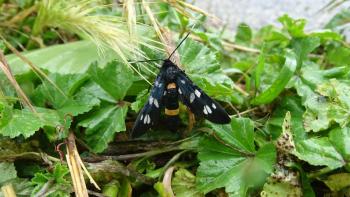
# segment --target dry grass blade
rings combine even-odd
[[[145,57],[142,51],[137,46],[141,44],[152,49],[159,50],[158,47],[148,44],[145,40],[150,41],[135,34],[130,34],[127,30],[125,23],[122,18],[115,16],[94,14],[99,9],[106,8],[106,5],[99,5],[97,1],[91,0],[82,0],[72,1],[64,0],[60,1],[48,0],[43,0],[40,4],[39,12],[32,31],[34,36],[40,34],[46,26],[57,27],[76,34],[93,41],[98,48],[101,55],[103,56],[106,49],[111,49],[118,55],[120,59],[150,84],[151,84],[142,74],[129,63],[127,57],[132,54],[139,57]],[[132,28],[133,30],[136,25],[136,17],[134,5],[133,1],[129,0],[127,5],[128,11],[128,23]]]
[[[84,178],[82,169],[80,165],[80,161],[78,158],[80,157],[76,150],[75,138],[73,133],[70,133],[68,137],[67,149],[67,153],[66,158],[69,169],[71,176],[73,184],[74,191],[76,196],[79,197],[88,197],[88,193]]]
[[[174,166],[170,167],[169,167],[164,174],[163,180],[162,183],[167,193],[168,194],[172,197],[176,197],[175,196],[172,189],[171,185],[172,175],[175,168]]]
[[[12,85],[15,89],[17,93],[21,99],[21,102],[26,106],[28,106],[31,111],[36,112],[35,108],[34,108],[29,99],[23,91],[17,82],[13,74],[12,73],[10,68],[8,64],[2,51],[1,49],[0,51],[0,67],[3,72],[9,80]]]
[[[130,35],[131,35],[135,34],[136,30],[136,18],[137,18],[135,9],[134,0],[126,0],[123,5],[125,18],[127,18],[127,22],[128,28]]]
[[[49,78],[41,69],[36,66],[28,59],[23,55],[14,47],[0,34],[0,37],[4,42],[7,48],[11,50],[11,52],[15,54],[17,56],[24,62],[31,67],[32,70],[40,77],[42,77],[51,83],[62,95],[66,97],[65,93],[50,79]]]
[[[2,185],[1,189],[4,196],[5,197],[16,197],[16,194],[12,185],[13,184],[7,184],[3,186]]]

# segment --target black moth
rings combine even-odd
[[[188,36],[190,34],[187,34],[174,51],[163,63],[159,73],[156,78],[151,91],[147,102],[139,114],[135,122],[131,135],[135,137],[139,136],[149,129],[154,124],[158,123],[161,111],[165,107],[165,115],[169,116],[170,118],[178,116],[179,110],[179,100],[189,108],[196,116],[203,117],[214,123],[221,124],[226,124],[230,122],[230,118],[226,111],[216,102],[190,80],[186,74],[173,63],[170,59],[176,50]]]

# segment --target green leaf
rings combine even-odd
[[[35,104],[43,107],[48,105],[58,110],[62,115],[69,114],[75,116],[89,111],[101,102],[95,97],[94,93],[90,92],[85,88],[81,90],[80,89],[88,79],[88,75],[78,74],[69,74],[65,75],[57,74],[52,74],[48,76],[55,85],[54,87],[51,82],[45,81],[37,87],[34,93],[34,99]]]
[[[124,98],[127,92],[131,85],[132,85],[134,76],[133,75],[132,71],[125,65],[124,64],[114,61],[109,63],[103,68],[98,67],[96,64],[91,65],[89,70],[88,71],[88,72],[93,80],[98,84],[108,93],[116,100],[119,100]]]
[[[307,96],[307,101],[306,99],[305,105],[307,109],[304,115],[304,124],[306,131],[312,131],[317,132],[329,128],[333,122],[338,123],[341,127],[345,127],[350,121],[350,115],[348,112],[350,109],[350,85],[340,82],[335,79],[332,79],[322,84],[317,87],[317,91],[319,94],[314,94],[311,96]]]
[[[239,43],[249,43],[251,40],[253,36],[252,34],[253,34],[252,30],[248,25],[244,23],[240,23],[238,26],[235,38],[235,41]]]
[[[279,197],[298,196],[303,196],[303,194],[301,188],[292,184],[288,182],[281,182],[273,181],[269,181],[264,185],[263,189],[264,190],[260,193],[261,197]]]
[[[118,106],[107,105],[109,106],[104,107],[93,113],[87,118],[81,121],[79,125],[86,128],[86,135],[85,139],[94,152],[101,152],[107,148],[109,142],[110,142],[114,139],[115,133],[126,130],[125,121],[126,114],[128,109],[128,105]]]
[[[311,138],[306,140],[300,141],[300,142],[296,144],[296,150],[297,150],[295,154],[298,158],[307,162],[312,165],[319,166],[326,166],[330,168],[331,169],[335,169],[341,167],[345,164],[345,162],[342,157],[333,146],[329,139],[327,137],[324,137],[320,138]]]
[[[207,93],[211,96],[213,96],[217,99],[228,102],[233,102],[239,104],[243,103],[243,97],[234,90],[235,85],[231,78],[225,75],[218,62],[216,59],[216,54],[212,52],[205,46],[190,39],[187,39],[181,46],[179,49],[179,52],[181,60],[181,65],[185,67],[186,72],[195,83]]]
[[[200,165],[197,171],[197,186],[200,191],[206,193],[218,188],[225,187],[225,191],[231,196],[246,196],[246,193],[249,187],[261,183],[265,176],[272,171],[274,163],[276,159],[276,152],[274,147],[271,143],[259,149],[257,153],[256,153],[254,145],[254,128],[251,120],[244,118],[240,118],[231,120],[231,125],[220,125],[210,124],[217,138],[212,138],[206,137],[201,140],[199,146],[199,152],[198,157],[200,161]],[[249,167],[249,171],[245,169]],[[253,179],[249,178],[255,176]]]
[[[292,45],[293,50],[295,53],[297,58],[298,66],[296,67],[300,68],[303,64],[303,60],[304,62],[307,58],[307,55],[310,53],[320,45],[320,39],[317,37],[306,37],[302,38],[297,38],[293,39],[291,43]]]
[[[350,130],[348,127],[342,128],[337,127],[337,128],[334,129],[330,131],[329,135],[329,139],[337,151],[337,152],[341,154],[345,161],[346,161],[350,161],[350,148],[348,144],[350,143],[348,143],[350,140]],[[350,165],[349,162],[347,162],[346,168],[350,169]]]
[[[85,73],[89,67],[92,63],[97,61],[101,64],[104,64],[114,58],[113,54],[109,52],[105,54],[103,58],[98,55],[98,51],[96,47],[92,42],[88,41],[79,41],[60,45],[56,45],[45,48],[32,51],[22,54],[27,58],[35,65],[39,67],[47,70],[53,73],[69,74],[78,73]],[[14,75],[18,75],[26,73],[30,71],[30,67],[20,59],[17,55],[12,54],[6,56],[6,57]]]
[[[281,17],[278,18],[278,21],[282,24],[284,29],[293,37],[301,37],[305,36],[304,29],[306,22],[306,20],[304,19],[297,19],[295,20],[290,17],[286,14]]]
[[[211,73],[220,69],[220,65],[216,59],[216,54],[210,51],[210,49],[203,45],[190,39],[186,39],[186,41],[182,44],[178,50],[179,50],[180,59],[181,61],[181,65],[183,65],[186,70],[187,73],[194,74],[201,74],[206,75],[209,73]]]
[[[60,124],[59,120],[60,120],[59,116],[56,111],[48,109],[42,108],[35,108],[37,112],[33,112],[26,108],[27,109],[20,110],[14,109],[9,116],[4,119],[0,119],[0,132],[3,136],[7,136],[13,138],[22,135],[26,138],[30,137],[32,135],[41,128],[45,126],[55,127]]]
[[[251,104],[256,105],[262,104],[266,104],[271,102],[283,91],[285,87],[292,77],[293,76],[296,69],[297,63],[295,54],[291,51],[287,50],[289,51],[286,51],[285,59],[285,63],[282,69],[277,78],[270,87],[263,92],[259,95],[252,99]]]
[[[204,194],[203,194],[196,189],[195,181],[196,177],[190,172],[187,170],[183,168],[180,168],[177,172],[176,170],[175,176],[172,180],[172,188],[174,192],[177,197],[204,197]]]
[[[347,47],[335,45],[336,46],[328,47],[327,50],[326,57],[329,62],[330,63],[335,65],[336,66],[348,66],[350,61],[350,49]]]
[[[233,118],[230,125],[228,124],[221,125],[208,122],[208,123],[219,137],[225,141],[228,144],[238,148],[249,152],[254,152],[255,150],[254,139],[254,124],[250,119],[246,118]]]
[[[0,180],[0,185],[2,185],[11,180],[17,178],[17,172],[13,163],[3,162],[1,162],[0,165],[0,175],[1,173]]]
[[[327,177],[326,179],[322,180],[332,191],[338,191],[342,190],[342,189],[350,186],[350,173],[336,173],[338,174],[333,174]]]
[[[34,177],[30,180],[35,187],[33,191],[32,190],[32,195],[35,195],[39,193],[43,187],[47,187],[47,183],[51,181],[51,183],[50,191],[52,191],[51,195],[54,196],[66,196],[68,197],[72,191],[72,184],[69,180],[68,182],[69,171],[68,167],[64,165],[57,163],[59,164],[56,164],[52,172],[42,172],[36,173]]]
[[[277,137],[279,137],[281,133],[281,129],[284,118],[284,116],[289,110],[291,114],[291,130],[294,135],[293,136],[296,142],[297,142],[306,138],[306,133],[303,124],[303,114],[305,110],[303,106],[301,105],[301,101],[299,97],[295,96],[286,96],[288,97],[283,97],[281,101],[276,108],[268,122],[267,126],[269,131],[272,136],[273,139],[277,139]]]
[[[259,89],[261,81],[261,76],[263,72],[265,63],[265,54],[260,54],[259,56],[257,65],[255,69],[254,76],[255,85],[255,89]]]

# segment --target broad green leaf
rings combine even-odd
[[[328,47],[327,50],[326,57],[329,62],[330,63],[335,65],[336,66],[348,66],[350,61],[350,50],[348,47],[335,45],[336,46]]]
[[[341,154],[345,161],[349,161],[350,161],[350,143],[349,145],[350,137],[350,130],[348,127],[340,128],[338,127],[330,131],[329,136],[329,138],[331,142],[337,151],[337,152]],[[350,169],[350,165],[349,162],[347,162],[347,168]]]
[[[97,48],[92,42],[88,41],[79,41],[60,45],[56,45],[45,48],[27,52],[23,53],[25,57],[29,59],[33,64],[43,69],[45,69],[53,73],[69,74],[78,73],[85,73],[89,67],[91,63],[98,61],[102,65],[106,63],[114,58],[111,52],[107,52],[104,57],[99,57]],[[12,55],[5,56],[14,74],[17,75],[27,73],[31,68],[18,57],[12,53]]]
[[[338,174],[333,174],[327,177],[326,179],[322,180],[332,191],[339,191],[345,188],[350,186],[350,173],[336,173]]]
[[[350,109],[350,85],[340,82],[335,79],[332,79],[316,87],[319,94],[315,94],[312,96],[308,96],[306,101],[304,105],[305,105],[307,109],[304,115],[304,126],[307,131],[312,131],[317,132],[329,128],[333,122],[338,123],[341,127],[345,127],[350,121],[350,115],[348,112]]]
[[[320,39],[317,37],[305,37],[303,38],[296,38],[291,41],[292,46],[293,50],[296,55],[297,59],[297,68],[300,68],[303,64],[303,60],[304,62],[307,58],[307,55],[320,45]]]
[[[212,128],[216,134],[217,135],[228,144],[238,148],[249,152],[254,152],[255,150],[254,139],[254,122],[247,118],[233,118],[230,125],[228,124],[221,125],[208,122],[208,123]]]
[[[120,184],[118,180],[113,180],[113,181],[109,183],[104,185],[102,190],[102,194],[107,197],[113,197],[117,196],[120,188]]]
[[[284,116],[289,110],[291,114],[291,130],[294,135],[293,136],[296,142],[297,142],[306,138],[306,135],[305,130],[303,124],[303,114],[305,110],[301,104],[301,101],[299,97],[295,96],[292,97],[290,96],[286,97],[283,97],[280,103],[276,106],[275,110],[272,115],[272,116],[268,121],[268,130],[272,136],[273,139],[276,139],[281,133],[281,129],[284,118]]]
[[[227,83],[225,82],[225,78],[224,80],[220,80],[220,76],[221,77],[227,78],[227,76],[221,75],[211,74],[205,77],[201,75],[192,74],[194,75],[190,75],[196,85],[197,85],[210,96],[216,99],[227,102],[232,102],[236,104],[242,104],[243,102],[244,97],[241,96],[237,91],[233,90],[233,86],[234,86],[233,82],[231,80]]]
[[[32,135],[41,128],[45,126],[55,127],[60,125],[60,119],[58,113],[54,110],[47,109],[43,108],[36,108],[37,113],[31,112],[28,108],[21,110],[14,109],[11,113],[10,116],[4,119],[0,119],[0,134],[13,138],[22,135],[26,138],[30,137]]]
[[[34,93],[34,99],[35,104],[43,107],[48,105],[58,110],[62,115],[69,114],[75,116],[89,111],[101,102],[95,97],[94,93],[90,92],[85,89],[80,90],[80,89],[88,79],[88,75],[76,74],[69,74],[65,75],[57,74],[50,74],[49,77],[51,81],[55,84],[55,86],[50,83],[51,82],[45,81],[42,84],[38,86]]]
[[[196,189],[195,180],[196,177],[190,172],[187,170],[183,168],[180,168],[177,172],[176,170],[175,176],[172,180],[172,188],[174,192],[174,194],[178,197],[204,197],[204,194],[203,194]]]
[[[231,196],[246,196],[249,187],[260,184],[267,174],[271,172],[276,158],[276,154],[274,146],[271,143],[259,149],[256,153],[254,145],[254,130],[253,123],[251,120],[244,118],[239,118],[237,119],[232,119],[231,125],[220,125],[210,124],[215,133],[216,138],[210,137],[212,138],[206,137],[201,140],[199,146],[199,152],[198,157],[200,161],[200,165],[197,171],[197,186],[199,190],[205,193],[221,187],[225,187],[225,191]]]
[[[334,29],[338,27],[349,23],[350,19],[350,10],[348,9],[343,9],[332,18],[325,26],[325,28]]]
[[[285,63],[282,69],[277,78],[270,87],[263,92],[259,95],[252,99],[251,104],[256,105],[262,104],[266,104],[271,102],[283,91],[285,87],[292,77],[293,76],[296,69],[297,63],[295,54],[293,52],[288,50],[285,55]]]
[[[235,38],[235,41],[239,43],[249,43],[251,41],[252,37],[252,30],[248,25],[244,23],[240,23],[238,26],[237,31]]]
[[[98,84],[108,93],[116,100],[118,100],[123,99],[134,80],[134,77],[132,71],[125,65],[121,63],[115,61],[109,63],[103,68],[98,67],[96,64],[91,65],[89,70],[88,71],[88,72],[93,80]]]
[[[285,14],[281,17],[278,18],[278,21],[283,25],[283,29],[284,29],[293,37],[301,37],[305,36],[304,29],[304,28],[306,24],[306,20],[304,19],[296,19],[296,20]]]
[[[291,183],[285,182],[269,181],[264,185],[263,189],[264,190],[260,193],[261,197],[280,197],[299,196],[304,196],[300,187],[296,185],[292,185]]]
[[[215,53],[211,52],[210,49],[203,45],[190,39],[188,39],[180,46],[179,50],[180,60],[181,60],[181,64],[184,68],[186,71],[186,73],[195,74],[201,74],[206,75],[209,73],[211,73],[220,69],[220,65],[217,62]]]
[[[147,101],[148,97],[149,97],[148,90],[146,89],[142,91],[137,95],[137,96],[135,100],[136,101],[131,104],[131,109],[136,112],[139,112]]]
[[[129,106],[125,105],[121,106],[117,105],[115,106],[109,105],[101,108],[99,110],[94,112],[87,118],[81,121],[79,125],[87,128],[85,132],[86,134],[85,139],[94,152],[101,152],[107,148],[109,142],[110,142],[114,139],[115,133],[126,130],[125,121],[126,114]]]
[[[265,63],[265,54],[260,54],[259,56],[257,65],[255,69],[254,76],[255,74],[254,78],[255,84],[255,89],[259,89],[261,81],[261,76],[263,72]]]
[[[43,187],[45,187],[48,181],[53,182],[53,185],[51,185],[50,190],[52,191],[51,196],[55,196],[68,197],[72,191],[72,184],[69,180],[68,182],[69,171],[68,167],[64,165],[57,163],[59,164],[56,164],[52,172],[39,172],[35,174],[35,175],[31,180],[32,183],[35,187],[33,191],[32,190],[32,195],[35,195],[40,192]]]
[[[329,139],[326,137],[323,137],[319,138],[311,138],[306,140],[300,141],[300,142],[296,144],[296,150],[297,150],[295,154],[298,158],[307,162],[312,165],[319,166],[326,166],[330,168],[331,169],[335,169],[343,166],[345,163],[344,159],[342,157],[333,146]]]
[[[179,49],[181,64],[191,79],[201,88],[207,93],[211,96],[213,96],[217,99],[228,102],[233,102],[239,104],[243,103],[243,97],[236,91],[234,89],[235,84],[229,77],[225,75],[218,62],[216,59],[216,54],[212,52],[205,46],[190,39],[187,39],[182,45]]]
[[[3,162],[1,162],[0,165],[0,175],[1,173],[0,180],[0,185],[7,184],[5,183],[13,179],[17,178],[17,172],[13,163]]]

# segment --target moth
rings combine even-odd
[[[158,123],[161,112],[164,108],[165,115],[171,118],[175,117],[179,115],[179,100],[185,105],[197,116],[202,117],[214,123],[221,124],[226,124],[230,122],[230,118],[226,111],[221,106],[190,80],[190,78],[176,65],[170,59],[174,53],[188,36],[189,32],[168,58],[163,61],[161,68],[153,84],[148,100],[140,112],[134,124],[131,134],[132,137],[138,137],[153,126]]]

